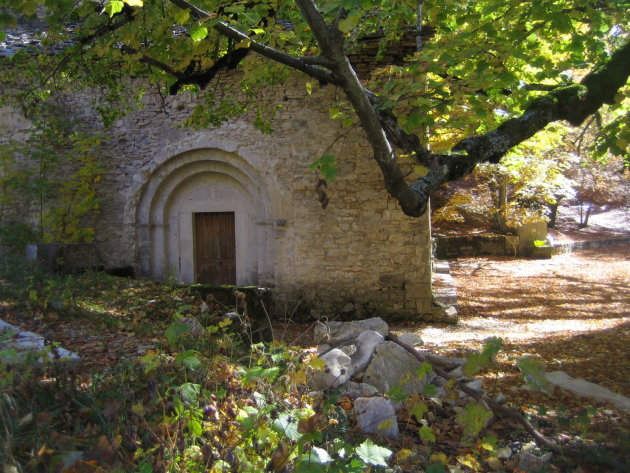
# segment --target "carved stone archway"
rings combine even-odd
[[[235,216],[236,254],[236,282],[240,285],[273,285],[272,233],[273,227],[269,218],[269,199],[257,171],[239,155],[216,149],[206,149],[193,150],[178,154],[167,160],[155,169],[142,187],[136,212],[137,252],[137,268],[140,276],[155,279],[175,278],[178,282],[195,283],[194,228],[194,213],[213,212],[233,212]]]

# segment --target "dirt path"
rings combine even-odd
[[[554,256],[551,260],[532,260],[488,257],[462,258],[451,262],[451,270],[459,295],[461,322],[455,326],[420,327],[417,332],[421,334],[428,347],[438,352],[461,353],[479,348],[485,338],[494,336],[503,338],[506,343],[503,368],[508,369],[507,358],[527,353],[540,358],[547,366],[548,371],[560,369],[572,375],[596,382],[625,395],[630,396],[630,244],[607,247]]]

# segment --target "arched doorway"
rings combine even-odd
[[[157,279],[173,278],[178,281],[187,283],[236,284],[269,284],[272,280],[272,226],[268,225],[268,198],[256,170],[237,154],[214,149],[198,149],[176,155],[155,169],[143,187],[136,214],[137,242],[137,265],[141,276]]]

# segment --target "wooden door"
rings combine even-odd
[[[196,282],[204,284],[223,285],[236,285],[235,231],[235,212],[203,212],[205,213],[194,213],[195,239]]]

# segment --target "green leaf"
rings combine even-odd
[[[269,381],[273,381],[279,374],[280,370],[278,367],[266,368],[259,366],[254,366],[246,371],[242,376],[243,382],[253,379],[265,379]]]
[[[368,439],[361,444],[356,450],[357,455],[364,463],[376,466],[387,466],[387,460],[392,456],[392,451],[386,448],[378,446]]]
[[[125,0],[123,1],[129,5],[129,6],[133,6],[142,7],[143,5],[143,0]]]
[[[345,33],[349,33],[353,31],[358,25],[360,21],[362,16],[359,11],[354,13],[355,14],[351,13],[344,19],[339,22],[338,28],[341,32]]]
[[[492,416],[492,412],[477,402],[471,402],[464,407],[463,411],[457,417],[458,422],[464,427],[464,434],[472,437],[476,435],[485,427],[486,423]]]
[[[437,389],[435,385],[432,384],[428,384],[424,386],[423,391],[426,396],[431,397],[435,397],[437,394]]]
[[[175,362],[181,364],[186,367],[192,370],[196,369],[200,364],[201,366],[201,361],[197,358],[198,352],[194,350],[188,350],[178,354],[175,359]]]
[[[544,376],[544,366],[540,361],[526,356],[522,356],[517,358],[516,364],[524,378],[527,385],[538,391],[549,393],[552,391],[551,385]]]
[[[416,374],[419,379],[422,379],[433,371],[433,368],[431,364],[425,361],[420,365],[416,371]]]
[[[419,430],[419,434],[421,438],[428,440],[430,442],[435,442],[436,438],[435,434],[430,426],[422,426]]]
[[[323,154],[320,158],[309,165],[309,168],[315,170],[319,171],[323,176],[326,181],[333,181],[336,177],[338,173],[336,158],[334,155],[328,154]]]
[[[464,368],[465,373],[467,376],[471,376],[478,372],[481,369],[488,366],[492,363],[494,357],[501,348],[503,341],[501,338],[496,337],[492,337],[487,339],[481,352],[481,353],[469,355],[467,358],[467,362]]]
[[[108,4],[104,7],[103,11],[107,13],[111,17],[112,17],[116,14],[122,11],[124,7],[124,5],[123,1],[119,0],[110,0]]]
[[[279,434],[287,437],[291,440],[296,441],[303,435],[298,432],[298,415],[296,415],[296,412],[284,412],[279,414],[277,418],[273,420],[272,426],[273,430]]]
[[[190,16],[190,11],[185,9],[180,9],[175,15],[175,19],[177,23],[183,24],[187,22]]]
[[[194,436],[201,436],[203,432],[202,424],[197,420],[195,419],[190,419],[187,424],[188,429],[190,433]]]
[[[388,397],[397,402],[402,402],[406,400],[408,396],[401,386],[397,385],[393,387],[386,393]]]
[[[190,30],[190,35],[192,40],[196,42],[203,40],[208,34],[208,29],[206,26],[198,24],[193,26]]]
[[[428,410],[428,407],[425,402],[419,401],[409,410],[410,414],[414,416],[419,423],[422,419],[424,415]]]
[[[195,401],[199,395],[201,387],[199,384],[189,383],[185,383],[177,388],[177,390],[182,398],[186,401],[191,403]]]
[[[435,463],[433,463],[427,466],[426,471],[426,473],[446,473],[446,469],[443,463],[439,462]]]
[[[165,337],[168,341],[170,346],[174,347],[181,336],[182,336],[190,331],[190,327],[184,324],[179,323],[175,323],[167,328],[164,333]]]

